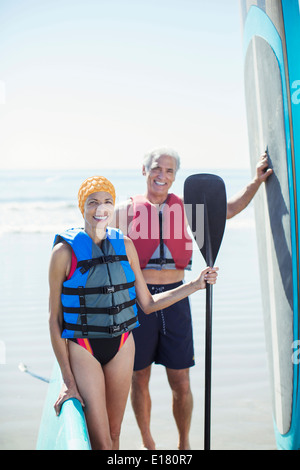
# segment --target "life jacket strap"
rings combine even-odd
[[[85,336],[90,332],[94,332],[98,333],[99,332],[108,333],[112,335],[113,334],[122,332],[124,329],[124,332],[128,331],[128,327],[134,324],[138,321],[138,317],[134,316],[133,318],[129,320],[118,325],[113,325],[106,327],[97,326],[91,325],[87,325],[87,332],[85,332]],[[63,324],[64,329],[66,329],[72,331],[79,331],[83,332],[82,329],[82,325],[78,324],[74,324],[65,322]]]
[[[133,305],[136,303],[136,298],[131,300],[115,306],[104,308],[95,308],[87,307],[84,305],[79,306],[81,307],[67,307],[63,306],[63,310],[65,313],[84,314],[102,314],[115,315],[119,313],[120,311]]]
[[[87,272],[90,268],[99,264],[104,264],[123,261],[128,261],[128,259],[126,255],[106,255],[96,258],[94,258],[86,260],[82,260],[77,263],[77,268],[81,268],[80,271],[83,274]]]
[[[151,259],[148,262],[149,266],[151,264],[165,265],[166,264],[174,264],[175,266],[175,261],[173,259],[165,258],[155,258]],[[193,265],[192,264],[192,260],[190,260],[187,266]]]
[[[62,292],[65,295],[81,295],[104,294],[111,294],[119,291],[128,289],[134,286],[135,282],[133,280],[133,282],[111,286],[92,287],[88,288],[82,287],[75,288],[63,287]]]
[[[82,292],[84,288],[81,285],[78,290],[79,291],[80,311],[81,326],[82,332],[83,335],[86,336],[88,335],[87,322],[86,301],[85,296]]]

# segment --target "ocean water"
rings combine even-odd
[[[77,194],[79,186],[84,179],[95,174],[100,174],[98,169],[72,171],[64,170],[8,170],[0,172],[0,209],[1,213],[0,228],[0,234],[9,233],[53,233],[62,228],[82,224],[82,218],[77,206]],[[140,170],[112,169],[114,170],[106,170],[104,176],[111,180],[116,189],[116,203],[121,202],[134,194],[143,193],[145,189],[145,182]],[[246,170],[241,171],[221,170],[216,173],[222,177],[226,183],[229,196],[238,191],[244,183],[246,184],[250,177],[250,173]],[[198,173],[199,170],[180,170],[172,187],[174,193],[182,195],[184,180],[189,174]]]
[[[0,256],[2,267],[0,275],[1,286],[0,373],[0,449],[35,449],[43,405],[47,390],[47,383],[19,370],[19,364],[24,363],[32,373],[46,378],[50,376],[54,360],[48,332],[48,266],[54,234],[65,228],[82,225],[82,218],[77,206],[77,191],[84,178],[100,173],[97,169],[69,171],[64,170],[2,171],[0,175]],[[251,203],[240,215],[227,222],[226,230],[216,264],[220,267],[218,283],[214,288],[213,307],[212,443],[212,449],[275,449],[273,428],[262,312],[253,207]],[[196,364],[191,370],[191,381],[194,400],[194,408],[191,432],[192,449],[203,449],[205,294],[199,292],[191,296]],[[152,410],[152,430],[158,449],[177,449],[177,432],[171,409],[171,395],[163,366],[153,366],[151,382]],[[118,203],[131,195],[144,192],[145,183],[140,170],[106,170],[104,175],[115,184]],[[121,449],[139,449],[142,441],[128,400],[122,429]],[[250,172],[246,170],[214,170],[226,183],[228,198],[250,181]],[[200,170],[180,170],[172,189],[177,194],[183,194],[183,182],[187,176]],[[190,281],[204,266],[204,261],[195,245],[193,271],[185,278]]]

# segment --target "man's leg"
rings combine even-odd
[[[190,449],[189,436],[193,406],[193,399],[190,386],[189,369],[181,369],[179,370],[166,368],[169,383],[172,390],[173,398],[173,413],[178,429],[179,435],[178,450],[186,450]]]
[[[150,430],[151,408],[151,399],[149,389],[149,383],[151,372],[151,365],[146,368],[135,372],[134,371],[133,375],[131,391],[131,399],[132,405],[139,428],[142,436],[143,444],[147,449],[151,450],[155,450],[155,443],[152,437]]]

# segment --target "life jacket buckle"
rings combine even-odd
[[[121,310],[121,306],[119,304],[118,306],[114,306],[109,309],[109,311],[110,315],[114,315],[118,314]]]
[[[80,271],[83,275],[84,274],[89,270],[90,270],[93,265],[92,262],[91,258],[90,260],[85,260],[85,265],[81,267]]]
[[[85,302],[84,287],[82,286],[78,286],[78,288],[80,305],[81,309],[82,307],[85,308]]]
[[[121,328],[121,326],[119,325],[112,325],[114,326],[110,326],[109,329],[109,333],[112,334],[119,332],[120,332]]]
[[[88,336],[88,325],[85,323],[84,322],[81,326],[82,328],[82,332],[83,336]]]
[[[104,293],[107,294],[111,294],[115,292],[115,287],[113,286],[105,286]]]

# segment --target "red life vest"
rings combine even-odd
[[[131,198],[132,200],[131,212],[127,215],[134,217],[129,227],[128,235],[133,241],[139,257],[141,269],[191,269],[192,247],[192,238],[188,235],[185,221],[184,206],[182,200],[177,196],[171,193],[161,207],[151,203],[144,195],[137,195]]]

